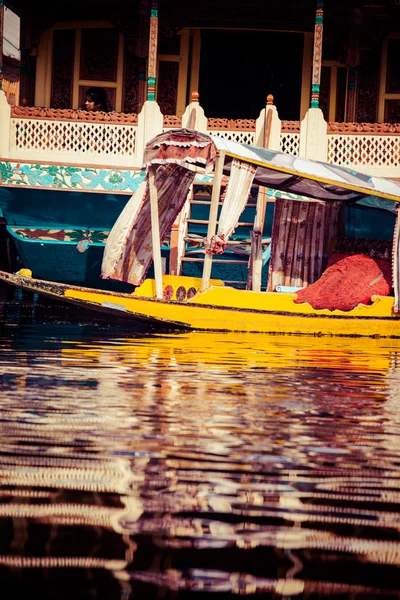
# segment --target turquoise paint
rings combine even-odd
[[[8,226],[47,228],[53,228],[110,229],[129,199],[131,195],[125,194],[74,192],[50,190],[19,188],[6,188],[0,186],[0,206]]]
[[[395,213],[388,212],[383,210],[373,209],[355,205],[356,206],[345,207],[345,235],[351,237],[388,240],[393,239],[395,220],[396,216]]]

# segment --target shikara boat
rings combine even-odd
[[[224,140],[194,131],[181,129],[160,134],[147,145],[144,160],[146,178],[119,217],[108,239],[103,260],[102,277],[131,283],[135,288],[131,294],[96,290],[35,279],[25,269],[15,274],[0,272],[0,279],[14,286],[62,301],[158,327],[180,330],[237,331],[268,333],[386,337],[400,337],[399,292],[399,221],[395,217],[397,204],[400,200],[400,186],[398,182],[364,175],[336,166]],[[363,205],[366,210],[385,211],[393,216],[394,229],[392,240],[385,240],[390,253],[381,256],[392,263],[393,295],[374,294],[372,289],[383,273],[370,282],[371,296],[349,308],[316,308],[307,302],[298,303],[303,289],[311,289],[324,275],[329,256],[340,237],[343,209],[356,203]],[[204,242],[204,265],[202,278],[163,274],[160,245],[185,204],[196,173],[213,171],[214,176],[208,232]],[[252,240],[247,289],[236,289],[210,277],[214,254],[222,254],[245,206],[252,185],[260,185]],[[282,198],[275,210],[267,291],[261,290],[261,273],[264,263],[261,240],[265,207],[265,191],[269,188],[282,191]],[[352,239],[353,255],[377,256],[376,240],[363,239],[359,247]],[[221,184],[224,175],[229,177],[221,208]],[[155,279],[146,279],[147,270],[153,261]],[[343,257],[343,248],[335,250]]]

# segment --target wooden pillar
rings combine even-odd
[[[138,92],[137,111],[139,114],[147,97],[146,86],[146,68],[149,43],[149,5],[148,0],[140,0],[138,12],[138,18],[136,26],[136,55],[138,59]]]
[[[26,10],[21,10],[20,23],[20,50],[21,54],[20,71],[20,96],[19,103],[22,105],[35,106],[35,74],[33,68],[37,57],[30,56],[31,50],[33,44],[32,37],[32,20],[33,18],[32,11]],[[40,42],[37,51],[39,52],[41,48],[45,48],[44,54],[46,57],[44,64],[48,65],[51,60],[51,53],[48,57],[48,33]],[[46,92],[46,84],[44,80],[38,85],[38,94],[42,99],[39,105],[44,105],[44,99]],[[50,90],[48,93],[50,99]]]
[[[251,232],[251,244],[247,284],[246,289],[256,291],[261,291],[263,258],[262,257],[262,240],[267,202],[267,187],[259,186],[257,199],[256,212],[253,230]],[[274,99],[271,94],[267,96],[265,114],[264,133],[263,148],[270,148],[270,143],[273,114]]]
[[[4,4],[3,0],[0,0],[0,90],[2,90],[3,74],[3,42],[4,22]]]
[[[147,100],[151,101],[155,101],[156,78],[157,68],[157,54],[158,32],[158,5],[157,0],[153,0],[151,6],[150,23],[149,46],[148,66],[147,75]]]
[[[159,300],[163,298],[162,277],[162,264],[160,242],[159,213],[158,198],[158,193],[155,181],[157,167],[152,165],[149,169],[149,186],[150,196],[151,218],[152,236],[153,258],[154,270],[156,289],[156,296]]]
[[[347,57],[346,61],[349,68],[348,76],[347,95],[346,109],[345,118],[347,122],[353,122],[357,120],[357,100],[359,73],[360,55],[360,29],[362,21],[362,15],[360,9],[352,9],[350,18],[351,26],[349,34]]]
[[[323,16],[324,0],[317,0],[317,4],[315,24],[314,43],[313,57],[312,76],[311,101],[311,108],[319,108],[320,84],[321,76],[322,54],[323,30]]]

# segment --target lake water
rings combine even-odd
[[[325,338],[244,334],[148,334],[97,318],[15,293],[1,302],[0,350],[1,438],[0,469],[0,577],[2,598],[81,599],[201,599],[206,595],[218,599],[244,594],[272,598],[391,598],[400,596],[400,340]]]

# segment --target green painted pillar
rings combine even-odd
[[[312,74],[311,104],[311,108],[319,108],[320,85],[321,77],[322,55],[323,31],[324,0],[317,0],[316,16],[315,23],[314,44]]]
[[[151,6],[150,23],[149,46],[148,66],[147,73],[147,100],[154,101],[155,99],[156,77],[157,70],[158,38],[158,5],[157,0],[153,0]]]

